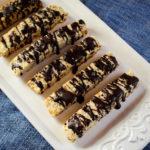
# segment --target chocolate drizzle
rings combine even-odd
[[[0,12],[0,25],[2,25],[3,29],[4,29],[11,25],[20,19],[22,19],[29,15],[30,14],[37,11],[41,6],[41,4],[40,0],[32,0],[28,1],[24,0],[18,0],[11,2],[5,6],[3,6],[1,11]],[[6,22],[6,24],[3,23],[2,18],[3,16]]]
[[[75,113],[75,116],[74,114],[72,118],[68,120],[68,128],[72,129],[74,132],[75,133],[80,137],[82,137],[83,133],[83,131],[84,127],[90,124],[90,120],[84,117],[83,115]]]
[[[1,38],[2,44],[3,42],[6,48],[8,47],[4,38],[3,39],[3,35]]]
[[[71,128],[73,132],[80,137],[82,136],[84,131],[86,131],[86,128],[84,127],[88,127],[92,121],[97,121],[104,117],[104,115],[110,112],[112,108],[118,109],[121,107],[120,102],[126,100],[124,99],[128,96],[125,93],[126,89],[128,94],[130,94],[137,85],[139,80],[137,77],[128,75],[129,74],[124,73],[124,74],[120,76],[117,80],[113,81],[112,83],[107,85],[107,87],[102,90],[100,94],[96,94],[91,100],[90,102],[85,105],[82,109],[83,111],[89,115],[92,120],[90,120],[84,116],[78,113],[78,112],[73,115],[67,122],[68,122],[68,127],[70,130]],[[91,103],[94,103],[95,107],[91,107]],[[123,84],[119,84],[121,80]],[[134,87],[132,88],[128,88],[132,86]],[[88,119],[88,121],[84,121],[87,119]],[[113,60],[115,59],[110,59]],[[65,125],[67,125],[66,123]]]
[[[69,63],[73,66],[72,69],[72,73],[75,74],[78,69],[78,62],[80,62],[83,58],[85,62],[86,60],[87,52],[89,51],[91,54],[92,52],[95,48],[95,47],[99,47],[98,46],[96,42],[92,37],[89,37],[87,38],[82,42],[81,41],[81,45],[76,45],[72,50],[67,52],[64,57],[64,60]]]
[[[30,59],[34,59],[32,55],[26,51],[22,51],[20,54],[20,57],[18,57],[17,62],[19,63],[20,62],[21,64],[22,60],[23,60],[29,63],[30,63]],[[30,46],[30,48],[31,48],[31,47]]]
[[[59,75],[60,75],[62,71],[66,69],[66,66],[62,63],[61,62],[59,59],[57,59],[53,62],[52,62],[51,66],[52,65],[55,69],[59,77]]]
[[[83,111],[89,114],[88,115],[92,118],[93,122],[95,120],[97,120],[98,116],[97,115],[93,113],[93,110],[90,106],[86,105],[81,109],[85,110]]]
[[[60,89],[56,91],[56,98],[54,98],[54,101],[60,104],[64,107],[68,106],[70,102],[70,99],[73,99],[75,95],[73,94],[71,94],[73,93],[63,88],[60,88]]]
[[[112,83],[113,84],[108,84],[106,88],[101,91],[103,92],[105,96],[105,100],[109,103],[107,104],[111,106],[114,101],[116,104],[115,108],[118,109],[120,109],[121,105],[120,106],[120,101],[123,97],[124,99],[124,92],[119,86],[115,85]]]
[[[67,43],[68,43],[68,35],[71,39],[71,44],[73,45],[75,41],[77,41],[79,38],[79,36],[76,36],[76,34],[82,31],[82,27],[81,26],[85,25],[84,21],[82,20],[77,21],[79,22],[75,22],[71,24],[71,28],[70,28],[66,26],[62,28],[62,32],[61,30],[59,34],[60,37],[64,37],[65,38]],[[82,36],[83,38],[83,35]]]
[[[99,60],[101,61],[97,61],[95,64],[95,66],[101,70],[104,70],[104,75],[106,75],[108,73],[112,72],[116,67],[117,65],[118,67],[118,64],[114,56],[111,56],[105,55]],[[109,60],[108,58],[109,56]]]
[[[65,65],[63,65],[58,59],[56,60],[49,65],[48,65],[42,70],[41,74],[44,75],[44,79],[47,83],[48,86],[50,86],[50,83],[48,82],[51,82],[53,77],[55,77],[57,81],[59,81],[61,76],[61,72],[66,69]]]
[[[12,65],[12,69],[19,68],[21,71],[22,69],[22,67],[15,63]]]
[[[84,98],[80,96],[84,95],[83,94],[83,92],[84,94],[87,88],[87,86],[82,82],[78,82],[80,81],[75,78],[73,78],[70,82],[71,85],[76,89],[75,92],[77,99],[78,102],[81,103],[84,101]],[[79,74],[76,76],[77,77]]]
[[[86,50],[89,50],[85,48],[85,50],[82,46],[76,45],[73,49],[67,52],[64,57],[64,60],[70,64],[74,66],[78,64],[77,63],[81,61],[86,55]]]
[[[56,48],[56,52],[54,53],[59,54],[60,54],[60,50],[59,46],[55,32],[53,33],[55,46]],[[52,39],[53,39],[53,38],[52,37]],[[53,47],[53,49],[54,49],[54,48]]]
[[[44,76],[44,80],[47,82],[51,81],[53,76],[52,76],[54,73],[53,66],[51,65],[47,65],[49,66],[46,66],[42,72],[42,73]]]
[[[86,85],[86,79],[88,82],[88,77],[86,77],[83,73],[82,71],[81,73],[76,75],[76,76],[78,79],[78,85],[80,86],[76,89],[78,89],[78,94],[79,92],[81,96],[84,92],[86,92],[89,87],[89,85]],[[79,90],[79,87],[80,87],[82,90]],[[76,86],[75,85],[75,87],[76,87]],[[77,94],[77,91],[76,92]]]
[[[39,87],[42,92],[44,88],[42,82],[40,81],[38,81],[33,78],[31,80],[36,83],[38,87]]]
[[[96,39],[91,38],[93,37],[89,37],[87,38],[82,42],[81,41],[81,45],[77,45],[70,51],[68,51],[64,57],[64,60],[72,65],[75,65],[76,64],[84,58],[85,62],[86,61],[86,57],[87,53],[85,52],[88,52],[89,50],[89,52],[94,50],[96,46],[97,48],[98,46],[95,40]]]
[[[134,76],[128,76],[127,74],[123,74],[121,77],[122,80],[126,80],[127,82],[127,83],[125,87],[125,88],[131,92],[132,88],[131,87],[132,85],[134,89],[136,87],[138,82],[139,82],[139,79]]]
[[[102,111],[105,110],[106,113],[110,113],[109,112],[111,108],[111,105],[102,101],[104,100],[99,98],[95,96],[90,100],[95,104],[96,110],[97,111],[99,115],[103,117],[103,115]],[[97,116],[97,118],[98,118],[98,117]]]
[[[100,77],[96,71],[93,71],[95,70],[91,68],[93,67],[90,67],[85,69],[85,73],[87,76],[87,80],[92,81],[90,82],[95,83],[100,80]],[[105,71],[105,70],[104,69],[104,71]]]
[[[22,51],[18,57],[19,60],[22,59],[22,61],[26,61],[29,63],[33,62],[34,61],[38,64],[45,58],[49,55],[53,53],[54,54],[59,54],[60,52],[60,48],[62,49],[65,45],[61,45],[59,48],[59,43],[57,37],[58,36],[66,41],[66,45],[70,44],[72,43],[72,39],[75,42],[77,40],[82,37],[83,37],[83,32],[82,34],[78,34],[81,32],[81,28],[79,22],[80,21],[76,22],[75,22],[70,25],[66,26],[63,27],[58,30],[55,31],[55,32],[47,34],[47,35],[36,41],[27,49],[26,48],[23,52]],[[23,34],[29,33],[28,32],[29,28],[27,24],[26,23],[24,30],[22,30]],[[15,35],[14,37],[16,42],[19,43],[20,41],[20,37]],[[74,66],[74,72],[76,72],[78,67]],[[49,46],[52,49],[50,50],[49,51]],[[71,29],[68,27],[71,26]],[[24,55],[25,53],[26,57]],[[29,57],[28,59],[26,58]],[[31,32],[32,34],[32,31]],[[17,61],[18,63],[18,60]]]

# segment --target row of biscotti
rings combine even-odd
[[[66,122],[64,126],[64,130],[67,136],[67,138],[73,142],[84,135],[85,132],[95,124],[108,113],[114,108],[118,109],[121,107],[120,102],[124,101],[127,96],[132,93],[137,86],[139,81],[137,77],[131,72],[127,72],[120,76],[118,79],[107,85],[108,86],[94,96],[90,102],[89,102],[82,108],[77,112]],[[59,89],[54,92],[45,100],[45,104],[49,111],[52,116],[54,117],[62,112],[72,105],[76,103],[80,104],[84,102],[84,98],[85,94],[91,90],[99,83],[103,81],[105,77],[115,70],[119,64],[116,59],[112,54],[113,53],[108,52],[83,70],[82,70],[77,74],[70,80],[63,84]]]
[[[87,34],[87,30],[85,24],[83,20],[78,21],[63,27],[59,29],[52,33],[48,34],[36,41],[27,48],[25,49],[19,54],[11,61],[11,65],[12,69],[16,75],[21,75],[29,70],[34,66],[53,54],[58,54],[60,50],[61,49],[66,46],[70,44],[74,44],[77,40],[83,37]],[[48,66],[47,66],[40,72],[33,77],[28,83],[29,86],[34,89],[37,93],[41,93],[45,91],[49,86],[51,86],[62,77],[66,74],[72,69],[74,73],[77,71],[77,67],[96,53],[100,48],[101,47],[98,41],[96,41],[93,37],[89,37],[84,40],[74,47],[72,48],[61,57],[53,62]],[[44,17],[45,15],[45,9],[47,9],[50,14],[50,12],[49,7],[45,8],[42,12],[37,12],[42,15],[44,11]],[[7,44],[6,41],[2,42],[3,46]],[[9,39],[8,41],[10,42],[14,42],[15,40],[14,41]],[[54,6],[49,6],[52,8],[54,8]],[[15,30],[17,27],[12,28]],[[54,19],[54,16],[52,16],[52,19]],[[25,27],[23,25],[23,31]],[[19,42],[17,46],[20,46]],[[13,49],[13,43],[12,45],[11,49],[12,47]],[[27,34],[29,34],[29,29],[28,32]],[[10,50],[9,47],[8,50]],[[12,37],[15,38],[17,37]],[[42,73],[42,78],[41,76]]]
[[[63,84],[58,90],[53,93],[46,99],[45,103],[51,115],[54,117],[62,112],[75,103],[83,103],[85,94],[91,90],[99,83],[103,81],[106,76],[107,76],[116,69],[119,64],[118,63],[115,57],[116,56],[111,55],[113,54],[109,52],[92,63],[87,67],[83,70],[82,70],[77,74],[70,80]]]
[[[0,55],[7,56],[22,47],[28,44],[32,45],[24,50],[14,58],[11,62],[12,69],[16,75],[21,75],[29,70],[34,66],[53,54],[59,54],[60,50],[66,46],[75,42],[87,34],[87,30],[84,21],[80,20],[59,29],[52,33],[48,34],[47,30],[49,30],[59,23],[65,21],[67,14],[62,8],[55,6],[50,6],[41,10],[35,14],[21,22],[20,24],[14,27],[1,37],[0,44]],[[139,80],[130,72],[124,74],[110,84],[98,93],[85,105],[72,116],[64,125],[64,130],[68,139],[74,142],[77,139],[83,136],[85,132],[114,108],[120,108],[120,102],[125,101],[125,98],[137,87]],[[75,76],[64,84],[56,91],[49,96],[46,100],[45,103],[52,116],[56,116],[75,103],[83,103],[85,94],[95,87],[99,83],[104,80],[104,78],[116,69],[119,64],[116,59],[111,53],[107,53],[99,59],[91,64],[85,69],[81,71]],[[73,73],[76,73],[80,65],[95,54],[101,47],[98,41],[93,37],[88,37],[65,53],[59,58],[55,60],[50,64],[46,66],[30,80],[28,81],[27,85],[40,94],[44,92],[48,88],[67,74],[71,69]],[[33,0],[26,2],[23,0],[14,0],[0,10],[0,31],[6,28],[20,19],[24,18],[33,12],[37,11],[42,6],[40,0]],[[33,39],[40,36],[44,36],[32,44]]]
[[[95,62],[94,62],[87,68],[79,73],[72,79],[67,82],[59,89],[48,97],[45,102],[48,108],[50,113],[54,116],[59,114],[73,104],[77,102],[82,103],[84,100],[84,95],[95,86],[100,82],[110,73],[115,70],[118,65],[116,58],[112,54],[108,53]],[[95,54],[101,47],[99,43],[96,39],[92,37],[88,37],[77,45],[72,48],[50,64],[46,66],[43,70],[36,74],[32,79],[27,82],[28,86],[38,93],[43,93],[47,88],[52,86],[56,82],[71,70],[76,73],[78,67],[85,61]],[[26,71],[27,68],[21,69],[26,65],[24,65],[27,61],[27,66],[33,66],[37,63],[41,62],[45,58],[50,55],[57,53],[59,53],[58,46],[58,40],[56,40],[56,35],[59,35],[62,39],[63,42],[67,43],[69,38],[66,38],[73,34],[66,33],[66,28],[76,32],[74,34],[78,32],[82,32],[80,36],[76,38],[73,36],[70,39],[68,44],[73,43],[80,38],[84,36],[87,32],[85,27],[85,23],[81,20],[72,24],[64,27],[56,31],[57,34],[53,33],[46,36],[37,41],[32,46],[31,44],[30,49],[27,49],[22,52],[22,55],[19,54],[16,58],[18,58],[14,61],[12,61],[12,69],[14,70],[18,69],[19,71],[22,70],[20,74],[24,73],[24,69]],[[84,116],[78,115],[82,118],[78,121],[81,122],[80,127],[82,126],[82,130],[76,130],[78,129],[73,130],[78,124],[74,127],[68,120],[64,127],[66,133],[69,140],[74,141],[79,137],[80,137],[87,131],[89,127],[82,124],[83,119],[88,120]],[[38,50],[38,46],[42,46],[42,40],[46,41],[46,39],[54,39],[51,37],[55,37],[56,42],[57,41],[56,45],[51,46],[52,43],[49,45],[50,49],[44,47],[42,52]],[[43,57],[43,51],[49,50],[47,56]],[[74,30],[73,26],[77,26],[76,31]],[[88,107],[87,112],[91,113],[91,111]],[[39,56],[36,55],[35,52],[39,52]],[[90,128],[93,124],[92,120],[91,122]],[[66,46],[67,44],[65,44],[62,47]],[[48,44],[44,42],[46,46]],[[67,124],[69,122],[69,128]],[[64,37],[65,32],[65,38]],[[18,61],[18,63],[15,62]],[[60,33],[61,30],[61,35]]]
[[[0,38],[0,56],[7,56],[9,55],[20,48],[21,48],[28,44],[31,44],[33,40],[37,37],[43,36],[47,34],[48,33],[47,31],[51,29],[56,25],[61,22],[64,22],[66,19],[67,13],[60,7],[54,6],[56,5],[52,5],[38,11],[38,12],[22,21],[16,26],[11,28],[11,29]],[[19,12],[22,13],[22,11]],[[30,0],[32,1],[34,0]],[[28,2],[27,3],[28,5]]]
[[[36,92],[40,94],[44,92],[47,88],[49,88],[63,77],[69,72],[70,72],[71,70],[74,75],[77,71],[79,66],[85,62],[95,54],[101,47],[100,43],[93,37],[87,37],[76,45],[66,52],[61,56],[55,60],[50,63],[50,64],[45,66],[41,71],[36,74],[35,74],[33,78],[27,82],[27,85],[31,88]]]
[[[78,102],[81,103],[84,101],[83,96],[90,90],[105,78],[109,74],[117,68],[118,64],[116,58],[112,54],[108,53],[95,62],[94,62],[88,67],[80,72],[72,79],[67,82],[60,88],[55,92],[48,97],[45,102],[48,108],[50,113],[54,116],[59,114],[73,104]],[[72,69],[74,73],[75,73],[78,66],[83,62],[95,54],[100,48],[100,44],[96,39],[92,37],[88,37],[62,56],[54,61],[49,65],[48,65],[41,71],[34,76],[27,84],[32,88],[38,93],[44,92],[47,88],[51,86],[62,77]],[[65,134],[66,132],[68,140],[74,141],[80,137],[101,118],[100,114],[96,117],[98,113],[95,109],[93,111],[92,108],[94,107],[93,104],[95,102],[96,107],[100,108],[103,103],[95,100],[94,101],[91,106],[84,106],[86,111],[85,115],[84,113],[75,115],[75,114],[68,120],[64,126]],[[137,85],[138,79],[134,76],[129,73],[123,75],[123,80],[118,79],[117,84],[121,86],[127,88],[118,92],[118,87],[112,86],[106,88],[102,91],[108,91],[107,95],[111,96],[110,101],[115,101],[110,104],[109,99],[105,99],[107,105],[104,114],[106,115],[113,108],[114,104],[117,108],[119,105],[121,100],[127,96],[127,94],[123,97],[117,101],[118,95],[122,93],[127,91],[128,95],[130,94]],[[86,114],[87,113],[91,115],[95,120],[90,120],[90,116]],[[101,105],[97,105],[98,102]],[[86,121],[90,122],[86,124]]]

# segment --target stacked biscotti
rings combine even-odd
[[[124,73],[112,82],[108,81],[105,87],[96,94],[87,102],[85,102],[84,98],[88,92],[92,91],[97,85],[102,83],[111,73],[116,72],[119,67],[118,59],[110,52],[108,52],[95,59],[88,65],[85,64],[92,57],[98,53],[102,46],[94,36],[90,36],[84,37],[89,33],[85,22],[81,19],[60,27],[52,32],[51,30],[57,25],[64,22],[67,19],[68,13],[60,7],[55,5],[52,5],[42,8],[43,3],[39,0],[11,0],[10,2],[0,8],[0,32],[18,21],[22,21],[18,25],[14,26],[0,37],[0,56],[4,56],[6,57],[14,54],[15,56],[10,62],[11,69],[16,76],[21,76],[25,74],[28,76],[27,86],[37,93],[42,94],[48,89],[52,88],[53,85],[71,72],[73,77],[65,82],[46,98],[44,102],[50,114],[54,117],[62,113],[76,103],[81,106],[79,110],[72,115],[69,119],[65,120],[65,124],[62,126],[68,140],[74,142],[80,138],[92,127],[99,121],[114,109],[121,109],[121,102],[125,102],[126,98],[139,86],[139,80],[133,72],[131,71]],[[34,69],[34,66],[38,66],[44,60],[47,64],[45,66],[31,77],[28,71]],[[61,50],[69,45],[72,46],[65,51]],[[50,60],[52,55],[57,55],[57,58]],[[22,48],[24,49],[17,54],[14,53]],[[78,68],[84,64],[82,71]],[[46,58],[49,58],[50,62],[46,62]],[[83,101],[85,103],[82,108]],[[26,48],[22,47],[27,46]]]

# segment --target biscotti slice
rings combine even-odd
[[[123,74],[118,78],[118,79],[107,85],[107,87],[103,89],[99,92],[85,105],[80,109],[68,120],[66,122],[63,127],[63,129],[68,139],[69,140],[73,142],[77,140],[77,139],[81,137],[92,127],[102,118],[107,114],[113,109],[115,108],[118,109],[122,106],[119,104],[123,101],[125,101],[126,97],[130,95],[137,86],[138,86],[139,80],[132,72],[128,72]]]
[[[16,22],[26,17],[32,13],[38,11],[42,6],[42,2],[39,0],[11,0],[10,2],[5,5],[1,7],[0,8],[0,31],[1,31],[7,28]]]
[[[79,66],[95,54],[101,47],[98,41],[93,37],[88,37],[76,45],[68,51],[65,53],[59,58],[54,61],[50,64],[45,67],[44,68],[44,69],[35,75],[32,79],[28,81],[27,85],[37,93],[41,94],[42,93],[48,88],[58,81],[63,77],[70,71],[72,70],[73,74],[74,72],[75,74],[78,69],[78,65]]]
[[[11,29],[1,37],[0,44],[0,56],[7,56],[22,47],[23,47],[28,44],[31,44],[33,39],[37,37],[46,35],[48,30],[52,29],[54,26],[61,22],[64,22],[66,19],[67,14],[61,7],[57,7],[57,6],[52,5],[50,6],[49,6],[40,10],[36,13],[30,17],[21,22],[15,27],[14,27]]]
[[[73,44],[78,40],[83,37],[87,34],[87,31],[86,26],[83,20],[80,20],[78,21],[63,27],[59,29],[52,33],[50,33],[36,41],[29,47],[24,50],[14,58],[11,62],[11,67],[15,75],[19,76],[31,69],[32,67],[41,62],[46,58],[49,57],[54,54],[59,54],[60,49],[61,49],[68,45]]]
[[[106,54],[96,61],[92,63],[85,69],[80,72],[70,80],[63,84],[58,90],[53,93],[45,100],[45,104],[47,107],[51,115],[54,117],[62,112],[70,106],[74,104],[75,103],[81,103],[84,101],[84,97],[86,93],[92,89],[99,83],[108,75],[117,68],[118,64],[117,60],[116,59],[111,53],[108,53]]]

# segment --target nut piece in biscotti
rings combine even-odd
[[[78,40],[83,37],[87,34],[87,31],[86,26],[83,20],[79,20],[79,21],[73,23],[66,26],[64,26],[61,28],[52,33],[50,33],[36,41],[29,47],[24,50],[15,57],[11,62],[11,67],[15,75],[19,76],[28,71],[34,66],[37,64],[38,64],[48,57],[55,54],[59,54],[60,50],[66,46],[72,44],[72,45]]]
[[[129,96],[138,85],[139,83],[139,79],[130,71],[128,72],[123,74],[117,79],[110,84],[107,85],[106,88],[103,89],[99,92],[85,105],[80,109],[68,120],[66,122],[63,127],[63,129],[69,141],[75,142],[78,138],[80,138],[92,127],[102,118],[106,115],[113,109],[120,109],[121,105],[120,103],[125,101],[127,96]]]
[[[7,56],[9,55],[20,48],[21,48],[28,44],[31,44],[34,38],[35,39],[37,37],[46,35],[48,33],[47,31],[51,29],[56,25],[59,23],[64,22],[66,19],[67,13],[60,7],[54,6],[56,5],[52,5],[50,6],[49,6],[40,10],[36,13],[30,17],[20,22],[17,26],[12,28],[6,33],[1,37],[0,44],[0,56]]]
[[[70,71],[72,70],[73,73],[76,73],[78,69],[79,66],[95,54],[101,47],[98,41],[93,37],[88,37],[82,41],[65,53],[59,58],[54,61],[50,64],[44,67],[42,71],[38,72],[32,79],[28,81],[27,85],[37,93],[41,94],[42,93],[48,88],[58,81],[63,77]]]
[[[16,22],[26,17],[32,13],[38,11],[42,6],[42,2],[39,0],[12,0],[8,3],[7,3],[4,5],[0,7],[0,31],[1,31],[7,28]]]
[[[69,107],[75,103],[81,103],[85,100],[84,99],[85,94],[95,87],[97,84],[104,80],[105,77],[107,76],[117,68],[118,64],[118,63],[115,57],[109,52],[94,62],[89,65],[88,67],[83,70],[82,70],[70,80],[63,84],[58,90],[53,93],[45,100],[45,104],[47,107],[51,115],[54,117],[62,112]]]

